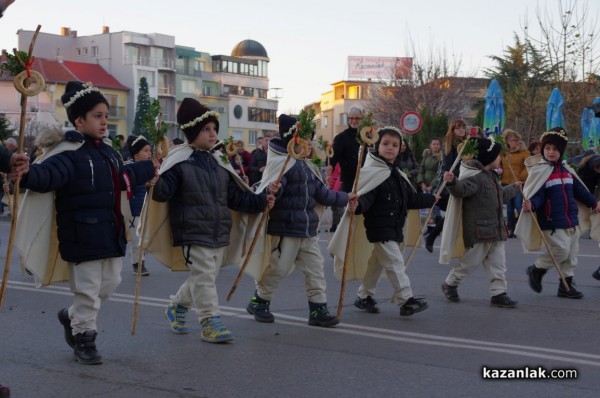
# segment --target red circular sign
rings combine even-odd
[[[410,112],[405,112],[402,116],[400,120],[400,126],[406,133],[411,134],[417,133],[421,129],[422,125],[422,119],[419,113],[412,111],[408,111]]]

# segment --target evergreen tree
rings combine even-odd
[[[136,111],[134,119],[134,124],[132,134],[135,135],[143,135],[145,138],[150,139],[148,131],[145,124],[145,120],[147,116],[149,109],[151,105],[151,99],[149,95],[147,79],[143,76],[140,80],[138,97],[137,98]]]
[[[13,134],[15,130],[16,129],[12,128],[11,124],[8,119],[7,120],[4,116],[0,116],[0,140],[5,140],[13,135]]]

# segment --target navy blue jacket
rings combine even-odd
[[[571,175],[561,163],[556,163],[550,176],[543,186],[531,199],[532,208],[536,213],[540,227],[544,230],[565,229],[574,227],[578,225],[578,212],[575,199],[580,201],[592,209],[596,204],[595,198],[579,180]]]
[[[82,146],[74,151],[66,151],[53,156],[39,164],[30,165],[29,172],[23,176],[21,186],[37,192],[55,192],[56,220],[60,255],[65,261],[75,263],[124,256],[126,247],[124,222],[120,207],[120,196],[128,183],[133,186],[145,183],[154,176],[154,167],[151,161],[138,162],[124,167],[121,157],[112,147],[101,142],[97,145],[92,138],[74,131],[65,133],[65,140],[83,142]]]
[[[326,206],[344,207],[347,203],[348,195],[344,192],[338,192],[328,189],[312,171],[304,161],[297,161],[292,168],[285,173],[281,181],[282,187],[279,192],[274,207],[270,210],[267,234],[278,236],[303,237],[311,237],[316,236],[319,222],[319,217],[314,209],[317,203]],[[277,150],[285,152],[283,148],[278,147],[271,143]]]

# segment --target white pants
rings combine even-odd
[[[457,264],[455,264],[445,280],[446,284],[453,286],[458,286],[478,265],[482,264],[490,282],[490,295],[493,296],[500,294],[505,293],[507,289],[507,283],[505,275],[506,271],[505,248],[505,241],[495,241],[493,242],[483,242],[477,243],[466,251]]]
[[[543,230],[542,232],[551,249],[553,255],[564,277],[569,277],[574,276],[574,272],[577,265],[577,257],[579,250],[579,234],[576,228],[568,229],[557,229],[553,232],[550,230]],[[554,263],[550,255],[547,251],[535,261],[536,268],[549,269],[554,267]]]
[[[169,297],[172,303],[181,305],[195,310],[200,321],[206,318],[219,315],[220,313],[216,285],[216,281],[224,253],[226,247],[216,248],[212,248],[195,245],[182,246],[184,253],[184,258],[188,259],[188,266],[190,270],[190,274],[186,280],[180,287],[177,293]]]
[[[394,289],[394,293],[392,301],[397,302],[401,307],[407,300],[413,296],[409,279],[405,272],[405,265],[400,247],[400,243],[391,241],[374,243],[374,247],[368,263],[367,269],[357,293],[360,298],[365,298],[369,296],[375,297],[376,284],[384,271]]]
[[[281,281],[296,268],[304,273],[306,293],[309,301],[315,303],[327,303],[326,290],[326,285],[324,273],[324,261],[320,249],[317,236],[308,238],[270,236],[271,242],[271,254],[269,262],[259,281],[256,282],[256,289],[258,294],[262,299],[271,301]]]
[[[141,221],[141,217],[137,216],[130,219],[129,224],[130,247],[131,263],[135,264],[139,262],[140,248],[140,234],[138,233],[138,229],[140,225]],[[142,255],[142,261],[145,259]]]
[[[73,303],[69,310],[69,315],[74,335],[90,330],[97,330],[96,321],[97,315],[102,302],[110,298],[120,283],[121,277],[122,261],[120,257],[90,261],[76,264],[72,263],[68,263],[70,282],[70,289],[74,295]]]

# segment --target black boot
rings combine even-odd
[[[64,336],[65,340],[69,346],[69,347],[74,348],[75,344],[75,339],[73,335],[73,330],[71,326],[71,321],[68,312],[68,308],[63,308],[58,312],[58,316],[59,322],[63,325],[64,331]]]
[[[93,364],[102,364],[102,359],[96,349],[95,340],[97,335],[96,331],[90,330],[77,334],[74,336],[75,340],[75,345],[74,352],[75,358],[79,363],[92,365]]]
[[[438,235],[442,232],[443,227],[445,218],[441,218],[436,224],[435,228],[433,228],[426,238],[426,242],[425,246],[426,248],[430,253],[433,252],[433,244]]]
[[[592,275],[593,278],[597,280],[600,280],[600,266]]]
[[[539,294],[542,290],[542,279],[545,274],[548,270],[539,268],[534,265],[527,267],[527,274],[529,278],[529,284],[530,288]]]
[[[334,316],[330,315],[326,303],[314,303],[309,301],[309,307],[310,311],[308,324],[312,326],[332,327],[339,323],[339,319]]]
[[[564,278],[569,288],[568,292],[563,285],[562,280],[559,280],[559,283],[557,295],[559,297],[575,299],[580,299],[583,297],[583,293],[582,293],[576,289],[574,280],[572,276]]]
[[[145,262],[143,261],[142,263],[141,276],[148,276],[149,274],[149,273],[145,266]],[[138,269],[138,263],[135,263],[131,266],[133,266],[133,274],[136,275],[137,275]]]
[[[274,315],[270,311],[270,301],[261,298],[255,290],[254,295],[249,303],[246,308],[248,313],[254,315],[255,320],[259,322],[268,323],[274,323]]]

